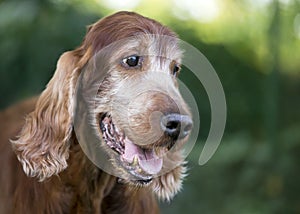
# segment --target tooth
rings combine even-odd
[[[161,152],[161,149],[157,147],[155,149],[155,154],[158,156],[160,156]]]
[[[138,165],[138,157],[135,155],[133,159],[132,165],[134,166]]]
[[[141,168],[137,168],[136,171],[138,173],[142,173],[142,169]]]
[[[125,181],[123,179],[119,178],[118,178],[117,182],[119,183],[123,183],[124,185]]]

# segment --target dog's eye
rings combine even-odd
[[[140,57],[135,55],[131,56],[130,56],[126,58],[125,58],[122,60],[124,64],[125,64],[130,67],[135,67],[139,65]]]
[[[174,76],[178,76],[178,74],[181,68],[180,67],[178,64],[174,64],[173,68],[172,73]]]

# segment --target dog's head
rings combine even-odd
[[[103,19],[88,28],[88,32],[81,46],[75,50],[64,54],[58,62],[57,69],[52,79],[38,101],[35,111],[28,115],[18,140],[13,141],[13,145],[26,174],[43,180],[67,168],[67,163],[70,140],[74,126],[74,109],[78,104],[79,100],[75,99],[77,82],[96,88],[95,98],[86,111],[93,111],[92,117],[89,123],[99,140],[99,146],[108,156],[112,165],[119,176],[124,182],[139,186],[150,186],[161,198],[170,199],[181,187],[181,182],[185,172],[184,161],[181,152],[181,147],[187,140],[192,124],[188,108],[178,90],[177,77],[180,69],[181,53],[175,33],[159,23],[132,12],[120,12]],[[93,79],[95,74],[102,77],[100,82]]]

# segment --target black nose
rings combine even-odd
[[[170,136],[171,138],[175,140],[184,138],[185,137],[189,134],[192,128],[192,121],[190,117],[186,115],[174,114],[170,114],[163,116],[161,120],[161,127],[166,135]]]

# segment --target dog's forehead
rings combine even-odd
[[[182,56],[182,52],[179,47],[177,38],[163,35],[154,35],[147,41],[148,43],[148,49],[149,55],[157,56],[173,60],[180,60]]]
[[[124,40],[118,51],[122,58],[123,57],[134,55],[151,56],[164,58],[177,61],[181,61],[180,60],[182,56],[182,51],[179,47],[178,38],[164,35],[145,34],[141,34]]]

